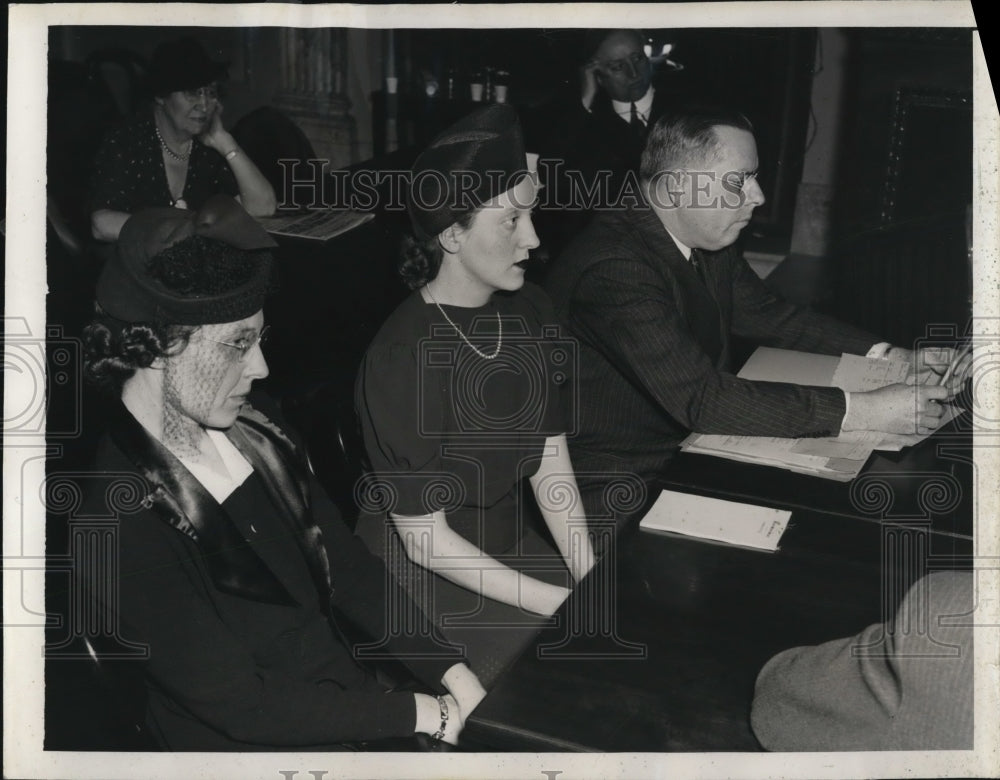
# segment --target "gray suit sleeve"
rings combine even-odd
[[[765,749],[784,751],[827,750],[893,750],[972,749],[973,732],[973,634],[971,624],[973,574],[969,572],[941,572],[922,578],[907,593],[891,622],[869,626],[858,635],[810,647],[791,648],[773,657],[758,675],[751,717],[753,731]]]

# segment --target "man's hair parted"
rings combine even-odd
[[[651,129],[640,163],[640,180],[649,181],[662,171],[684,170],[707,162],[719,153],[719,140],[713,129],[718,126],[727,126],[753,133],[753,125],[741,112],[721,106],[693,106],[668,113],[660,118]]]

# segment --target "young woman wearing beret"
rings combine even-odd
[[[414,291],[388,319],[368,349],[357,383],[356,403],[373,474],[363,498],[359,532],[370,546],[391,561],[412,592],[450,640],[465,646],[475,673],[488,685],[518,653],[592,566],[593,554],[566,445],[567,415],[564,399],[572,379],[573,345],[561,337],[550,302],[540,288],[525,283],[525,260],[538,243],[530,215],[536,200],[535,176],[529,172],[518,117],[510,107],[498,105],[476,112],[445,131],[415,162],[408,208],[416,236],[405,245],[400,273]]]

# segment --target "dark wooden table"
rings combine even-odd
[[[767,659],[782,649],[850,635],[888,616],[912,581],[930,570],[968,567],[971,559],[973,526],[971,488],[975,472],[967,433],[955,425],[908,451],[874,457],[854,483],[843,484],[705,456],[680,455],[664,478],[664,487],[794,510],[778,553],[761,552],[629,528],[619,538],[614,556],[606,556],[557,613],[557,624],[540,631],[534,643],[503,676],[468,721],[463,739],[470,748],[506,751],[599,751],[603,752],[752,751],[760,749],[748,725],[755,676]]]

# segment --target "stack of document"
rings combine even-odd
[[[843,433],[834,437],[795,439],[772,437],[702,434],[692,434],[682,444],[683,451],[717,456],[751,463],[774,466],[797,472],[845,482],[857,477],[873,450],[896,450],[921,442],[927,435],[899,435],[865,431]],[[813,386],[834,386],[849,392],[862,392],[904,381],[909,368],[906,362],[845,354],[839,357],[762,347],[757,349],[738,374],[741,378],[758,381],[781,382]],[[960,411],[949,406],[944,423]]]
[[[856,477],[875,448],[874,443],[842,441],[840,437],[831,437],[824,439],[793,439],[773,437],[761,437],[694,434],[681,445],[683,450],[691,453],[711,455],[756,464],[773,466],[800,473],[846,482]],[[827,452],[840,452],[849,447],[852,451],[847,455],[832,455]]]

